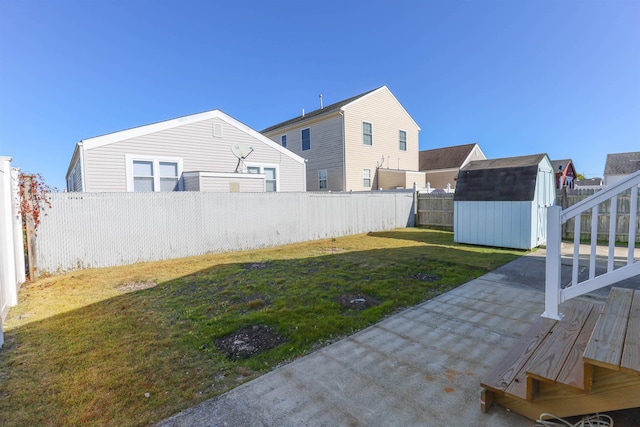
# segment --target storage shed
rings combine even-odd
[[[546,242],[546,209],[555,203],[555,181],[553,167],[547,154],[532,155],[470,162],[459,171],[454,199],[454,242],[520,249],[531,249]]]

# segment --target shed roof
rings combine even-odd
[[[419,170],[424,171],[456,168],[460,168],[469,155],[477,144],[475,143],[461,145],[420,151],[419,154]]]
[[[625,175],[633,173],[640,170],[640,152],[630,152],[626,153],[616,153],[608,154],[606,160],[604,174],[607,175]]]
[[[550,162],[546,153],[533,155],[476,161],[472,161],[461,169],[458,175],[454,197],[454,201],[532,201],[535,197],[535,191],[540,163],[546,159],[550,167]]]

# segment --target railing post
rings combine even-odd
[[[542,317],[559,320],[563,317],[559,311],[561,282],[561,214],[562,208],[559,206],[551,206],[547,208],[547,236],[546,259],[545,299],[545,311],[542,315]]]

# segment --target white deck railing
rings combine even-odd
[[[559,311],[559,304],[567,300],[640,274],[640,259],[634,260],[636,240],[636,227],[638,214],[638,188],[640,184],[640,170],[615,184],[607,187],[584,200],[564,210],[558,206],[549,207],[547,211],[547,240],[545,302],[545,311],[541,316],[560,320],[563,316]],[[614,261],[617,217],[617,195],[630,190],[631,194],[628,239],[628,250],[624,266],[615,269]],[[596,252],[597,248],[599,205],[610,200],[608,250],[606,273],[596,276]],[[561,228],[570,218],[574,218],[574,236],[571,284],[563,289],[561,285]],[[589,250],[589,277],[580,283],[578,277],[579,269],[581,222],[581,214],[591,209],[591,240]]]

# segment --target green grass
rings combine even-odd
[[[12,309],[5,325],[5,346],[0,352],[0,426],[40,425],[149,425],[201,401],[221,394],[276,367],[374,323],[404,307],[415,305],[464,283],[524,254],[520,251],[454,245],[452,232],[413,228],[331,239],[252,251],[211,255],[113,268],[85,270],[41,279],[21,289],[19,305]],[[247,359],[229,360],[214,346],[214,340],[247,325],[267,324],[287,340],[282,345]],[[338,302],[340,295],[362,293],[381,303],[364,310],[345,309]],[[411,278],[418,273],[436,275],[441,278],[432,282]],[[140,283],[155,286],[133,291]]]

